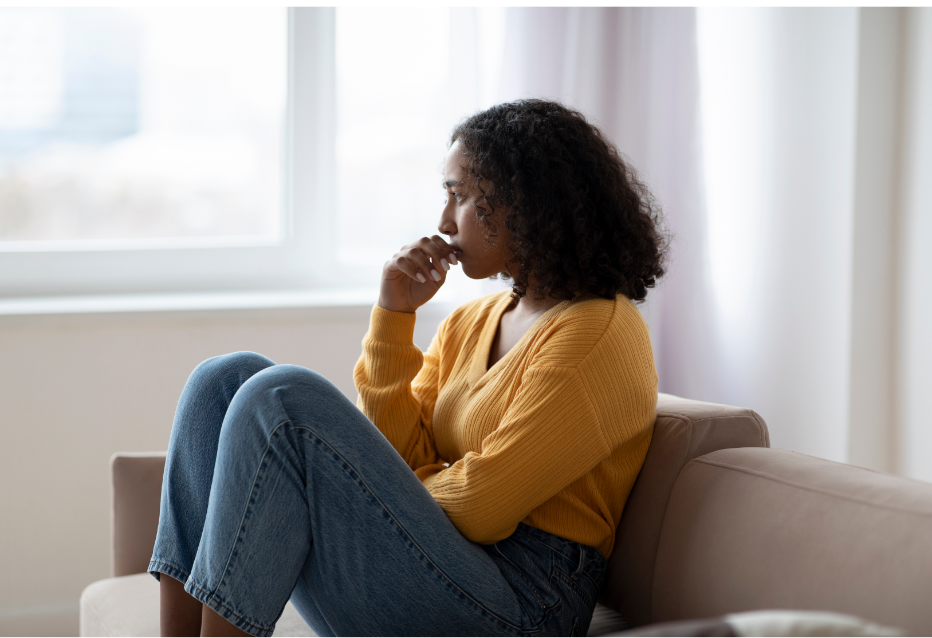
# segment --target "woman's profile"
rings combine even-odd
[[[354,377],[359,396],[356,406],[325,378],[304,367],[277,364],[259,354],[242,352],[211,358],[195,368],[181,394],[171,434],[163,482],[158,534],[148,571],[160,581],[162,635],[271,635],[288,599],[317,635],[586,635],[624,504],[647,453],[655,420],[657,380],[647,327],[635,305],[664,273],[665,241],[654,200],[610,142],[578,112],[554,102],[525,100],[496,106],[467,118],[452,131],[442,182],[447,194],[436,235],[409,243],[387,261]],[[412,343],[417,310],[443,286],[450,267],[460,267],[469,278],[507,277],[513,289],[467,302],[442,321],[426,353]]]

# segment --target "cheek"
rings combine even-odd
[[[478,240],[484,240],[489,237],[491,230],[477,209],[471,205],[462,215],[462,226],[470,235]]]

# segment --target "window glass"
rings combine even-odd
[[[22,9],[0,8],[0,243],[21,240],[68,240],[277,235],[282,231],[283,147],[287,68],[287,13],[285,9],[38,8]]]
[[[436,232],[445,196],[441,172],[449,135],[457,121],[492,103],[503,46],[504,10],[494,8],[462,9],[423,6],[415,9],[339,7],[336,12],[337,142],[338,259],[345,263],[381,264],[404,244]]]

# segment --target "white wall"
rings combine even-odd
[[[296,308],[286,309],[0,316],[0,486],[0,566],[0,635],[78,635],[78,599],[85,585],[110,575],[110,508],[109,457],[116,452],[166,450],[176,401],[189,373],[204,358],[233,351],[250,350],[262,353],[279,363],[293,363],[316,369],[355,400],[352,372],[369,322],[370,304],[336,308]],[[439,304],[420,311],[415,341],[425,349],[440,319],[452,308]]]

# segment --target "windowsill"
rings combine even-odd
[[[378,289],[346,289],[342,290],[304,290],[229,292],[202,292],[100,295],[0,299],[0,315],[40,315],[63,314],[161,312],[309,308],[364,306],[371,306],[378,297]]]
[[[76,315],[81,314],[201,312],[249,310],[279,310],[372,308],[378,297],[378,288],[348,288],[340,289],[258,291],[88,295],[79,296],[0,298],[0,316],[57,315]],[[453,301],[438,293],[438,297],[430,301],[427,306],[445,306]]]

